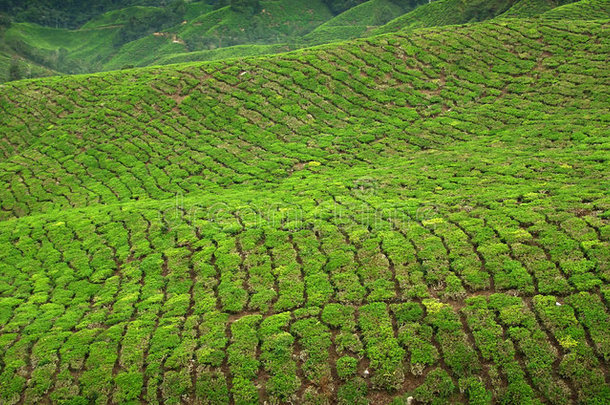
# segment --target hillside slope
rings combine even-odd
[[[402,6],[391,0],[369,0],[340,14],[321,25],[303,38],[309,43],[318,44],[344,40],[360,37],[368,30],[384,24],[393,19],[405,13],[410,7],[406,6]]]
[[[480,21],[492,18],[505,12],[518,1],[514,0],[438,0],[421,6],[393,20],[382,26],[372,30],[366,34],[371,36],[398,31],[404,29],[411,29],[469,23]]]
[[[510,7],[505,13],[501,14],[498,18],[528,18],[537,16],[557,6],[554,0],[520,0]]]
[[[0,83],[12,80],[17,80],[23,78],[41,77],[55,74],[57,73],[48,68],[40,65],[20,55],[6,43],[4,38],[7,30],[11,25],[5,21],[0,21]]]
[[[202,2],[187,3],[182,10],[184,18],[177,21],[171,5],[164,7],[140,6],[126,7],[100,14],[77,29],[50,28],[30,23],[14,23],[5,31],[0,29],[0,41],[5,43],[11,52],[21,58],[57,71],[70,74],[119,69],[132,66],[146,66],[172,60],[202,60],[215,59],[228,54],[239,56],[266,53],[276,53],[287,48],[293,49],[298,46],[288,44],[302,41],[301,37],[333,17],[327,5],[320,0],[313,1],[299,0],[265,0],[260,3],[261,10],[253,15],[237,11],[229,6],[217,8]],[[239,45],[253,45],[252,50]],[[232,48],[218,52],[217,48]]]
[[[238,52],[236,56],[249,56],[247,48],[234,46],[247,44],[259,49],[266,44],[279,44],[285,46],[286,42],[294,41],[332,17],[329,8],[320,0],[312,1],[274,0],[276,1],[261,1],[261,12],[253,16],[233,11],[229,6],[209,12],[161,33],[156,33],[126,44],[105,64],[105,69],[117,69],[126,65],[141,66],[151,65],[170,58],[181,58],[185,57],[197,60],[211,59],[204,54],[214,55],[219,52],[209,52],[222,48],[233,47],[233,51],[242,50],[247,52]],[[275,48],[268,46],[266,53]],[[184,55],[191,52],[190,56]]]
[[[501,15],[499,18],[525,18],[538,16],[552,9],[558,5],[554,0],[520,0],[514,4],[511,8]]]
[[[502,18],[525,18],[539,16],[542,18],[555,19],[605,19],[609,18],[610,4],[609,0],[583,0],[579,1],[565,0],[521,0],[499,17]]]
[[[57,73],[45,67],[41,66],[21,57],[10,50],[0,45],[0,83],[25,78],[31,78],[49,76],[57,74]]]
[[[162,26],[168,18],[168,8],[147,6],[132,6],[110,11],[97,16],[78,29],[72,30],[44,27],[29,23],[17,23],[0,35],[9,55],[14,55],[26,77],[51,74],[55,71],[70,74],[103,71],[154,65],[274,54],[305,47],[401,30],[469,23],[494,18],[524,18],[536,16],[552,19],[602,19],[608,16],[608,0],[584,0],[573,6],[558,7],[572,0],[441,0],[421,5],[423,1],[370,0],[354,6],[345,5],[346,11],[334,17],[326,3],[321,0],[312,1],[264,0],[259,13],[249,15],[238,12],[228,6],[215,9],[212,5],[201,2],[187,3],[184,14],[185,20],[174,26],[170,23],[163,29],[155,30],[151,27]],[[9,79],[7,61],[3,67],[0,63],[0,81]]]
[[[609,402],[610,198],[608,186],[610,84],[607,60],[609,21],[510,20],[403,32],[273,56],[14,82],[0,86],[0,316],[0,403],[202,403],[409,404],[413,398],[420,403],[605,403]]]
[[[43,27],[28,23],[17,23],[7,30],[4,36],[5,43],[21,56],[52,69],[68,73],[83,73],[102,69],[103,61],[114,52],[113,40],[119,29],[118,27],[106,27],[69,31],[62,29]]]
[[[543,18],[552,19],[593,19],[591,20],[600,19],[606,19],[610,18],[610,0],[582,0],[575,3],[567,4],[553,9],[546,12],[542,15]]]

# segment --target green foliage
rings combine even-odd
[[[125,21],[112,42],[115,47],[119,47],[124,44],[153,33],[173,26],[182,21],[186,10],[186,4],[184,0],[175,0],[165,8],[153,10],[149,13],[142,13],[134,14]]]
[[[520,0],[513,5],[504,13],[497,18],[523,18],[534,17],[539,15],[553,8],[555,5],[553,1],[545,0]]]
[[[543,18],[499,21],[386,35],[279,55],[12,82],[0,86],[0,403],[302,403],[306,404],[429,403],[608,403],[606,367],[609,358],[610,203],[607,186],[608,108],[606,21],[557,21]],[[57,46],[91,55],[79,42],[108,30],[108,39],[117,33],[101,16],[90,32],[78,30],[68,42],[60,31],[17,22],[7,38],[51,51]],[[216,16],[236,15],[227,5],[218,4]],[[155,43],[143,38],[141,53],[151,53]],[[189,5],[209,14],[211,5]]]
[[[576,2],[567,2],[567,4],[557,7],[542,14],[540,17],[550,19],[572,19],[576,20],[599,19],[606,19],[610,18],[610,6],[606,0],[581,0]]]
[[[399,30],[448,25],[461,24],[489,19],[502,14],[508,10],[517,0],[438,0],[423,5],[399,17],[376,29],[371,30],[367,35],[374,35],[399,31]]]
[[[261,6],[259,0],[230,0],[230,6],[232,10],[240,13],[253,15],[257,13],[261,10]]]
[[[47,26],[70,28],[76,28],[91,18],[107,11],[137,5],[157,6],[166,4],[168,2],[161,0],[101,0],[81,1],[35,0],[31,0],[26,3],[15,0],[5,0],[0,7],[0,12],[4,12],[14,16],[19,21],[25,21],[32,22]]]
[[[362,307],[360,311],[361,316],[359,322],[364,338],[367,356],[371,359],[372,381],[375,387],[383,388],[389,390],[394,390],[398,389],[404,380],[404,374],[402,364],[404,358],[405,352],[398,344],[394,336],[391,323],[384,303],[373,303]]]
[[[441,369],[436,368],[428,373],[423,384],[416,389],[414,397],[419,401],[425,403],[439,404],[446,403],[454,392],[456,388],[446,371]]]
[[[348,356],[344,356],[336,360],[337,375],[338,373],[339,378],[344,379],[348,379],[352,377],[356,374],[357,370],[358,361],[354,357]]]
[[[416,3],[406,2],[400,2],[389,0],[368,0],[343,12],[322,24],[303,38],[308,42],[314,44],[331,42],[355,38],[361,36],[373,27],[382,25],[395,18],[416,7]]]
[[[335,15],[343,12],[355,6],[360,3],[367,1],[365,0],[324,0],[324,1]]]
[[[337,396],[337,403],[343,405],[353,404],[358,405],[366,405],[370,404],[366,397],[368,390],[366,382],[359,378],[356,378],[347,382],[338,389]]]
[[[12,22],[11,18],[7,14],[1,13],[0,14],[0,29],[3,29],[10,28]]]
[[[9,81],[18,80],[22,78],[22,75],[20,67],[16,60],[11,61],[11,62],[8,74],[8,79]]]

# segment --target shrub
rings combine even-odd
[[[336,363],[337,373],[339,377],[344,380],[347,380],[355,375],[357,370],[358,362],[354,357],[348,356],[344,356],[337,359]]]

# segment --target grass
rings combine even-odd
[[[609,149],[608,21],[525,19],[404,31],[277,55],[13,82],[0,87],[0,403],[273,403],[408,404],[411,396],[420,403],[607,403],[610,307],[610,196],[607,188]]]

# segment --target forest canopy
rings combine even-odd
[[[78,28],[92,18],[108,11],[133,6],[153,6],[168,9],[175,8],[176,0],[29,0],[25,2],[21,0],[2,0],[0,4],[0,12],[12,16],[16,22],[31,22],[46,26],[61,28]],[[228,5],[229,1],[217,0],[205,0],[206,3],[219,6]]]

